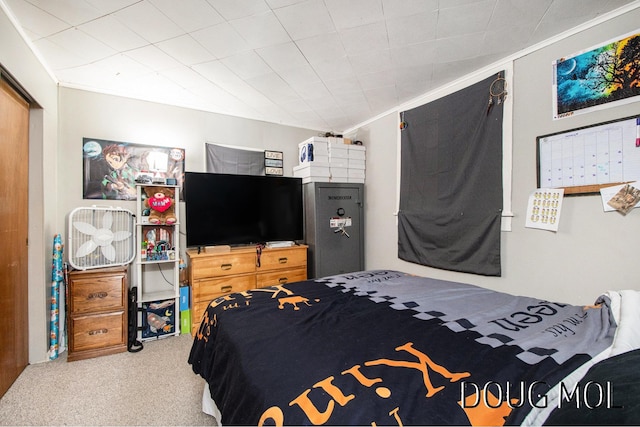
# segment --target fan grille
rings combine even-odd
[[[68,237],[68,258],[72,267],[81,270],[129,264],[135,257],[134,248],[135,244],[133,213],[125,209],[114,208],[90,207],[92,208],[76,208],[70,213],[67,233]]]

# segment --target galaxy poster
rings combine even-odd
[[[142,175],[154,178],[174,178],[178,186],[182,187],[184,177],[185,159],[185,152],[184,148],[161,147],[90,138],[83,138],[83,199],[136,200],[136,178]],[[179,196],[182,200],[182,191]]]
[[[635,32],[593,48],[553,61],[553,118],[558,119],[626,103],[637,101],[637,97],[640,93],[640,32]]]

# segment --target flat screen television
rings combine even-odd
[[[303,199],[301,178],[270,176],[239,175],[211,173],[185,172],[183,190],[184,194],[186,219],[186,243],[188,247],[199,247],[219,245],[241,245],[282,241],[299,241],[304,239]]]

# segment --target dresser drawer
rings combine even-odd
[[[247,300],[241,296],[238,300],[232,296],[230,296],[228,302],[225,298],[221,298],[228,294],[226,293],[221,293],[213,296],[213,297],[198,301],[194,301],[191,308],[191,318],[192,330],[198,328],[202,319],[204,313],[212,301],[219,298],[221,299],[217,302],[223,305],[234,305],[241,301],[243,305]],[[252,290],[255,286],[251,288]]]
[[[73,341],[73,347],[74,351],[81,351],[97,349],[113,346],[117,346],[126,345],[126,332],[122,326],[126,325],[125,312],[114,312],[105,314],[77,317],[72,319],[70,327]]]
[[[192,329],[198,329],[202,320],[202,316],[209,305],[210,301],[206,301],[194,303],[191,309],[191,319]]]
[[[307,258],[306,251],[306,247],[301,247],[297,248],[273,249],[263,251],[260,258],[260,267],[256,268],[257,272],[279,269],[289,269],[297,267],[306,267]]]
[[[295,282],[305,280],[307,277],[307,270],[305,266],[301,268],[263,273],[257,274],[257,287],[260,288]]]
[[[191,260],[192,278],[194,280],[211,277],[216,277],[255,272],[256,265],[255,253],[250,251],[249,252],[235,253],[232,252],[217,256],[213,256],[202,258],[194,258]]]
[[[256,286],[256,277],[252,274],[247,275],[235,276],[231,278],[221,278],[201,280],[195,281],[192,287],[193,297],[193,301],[197,302],[204,301],[209,301],[222,295],[233,292],[239,292],[255,288]]]
[[[120,277],[116,276],[108,277],[94,277],[86,278],[80,278],[73,279],[70,293],[71,297],[70,306],[72,314],[78,314],[120,310],[124,310],[126,302],[126,296],[124,290],[124,276]]]

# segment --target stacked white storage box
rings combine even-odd
[[[299,144],[299,165],[293,168],[293,173],[295,177],[302,177],[303,183],[314,182],[330,182],[329,154],[328,147],[328,138],[320,137],[313,137]]]
[[[303,183],[316,182],[365,183],[365,146],[345,144],[343,138],[329,137],[313,137],[299,144],[299,165],[293,168],[294,176],[302,178]]]
[[[348,182],[348,147],[343,143],[342,138],[331,137],[329,140],[329,158],[331,182],[337,182],[344,183]]]
[[[360,145],[352,145],[348,144],[348,183],[365,183],[365,166],[366,150],[364,146]]]

